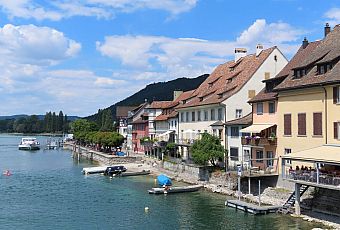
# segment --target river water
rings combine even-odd
[[[146,190],[154,186],[154,178],[147,176],[110,179],[100,175],[83,176],[81,172],[81,168],[91,166],[91,162],[87,161],[78,162],[73,160],[69,151],[60,149],[56,150],[22,151],[17,148],[22,136],[4,135],[0,136],[0,171],[8,169],[12,172],[11,176],[0,175],[0,229],[146,229],[150,230],[169,229],[311,229],[320,225],[309,223],[296,218],[274,214],[263,216],[255,216],[246,214],[224,206],[225,196],[202,191],[193,193],[164,195],[149,195]],[[38,137],[43,146],[46,142],[46,137]],[[149,207],[149,211],[145,213],[145,207]]]

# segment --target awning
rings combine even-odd
[[[197,134],[200,132],[196,131],[195,131],[191,129],[186,129],[188,130],[183,131],[183,133],[190,133]]]
[[[158,135],[159,137],[168,135],[169,134],[175,132],[174,130],[170,130],[168,131],[167,131],[163,133]]]
[[[247,127],[240,130],[240,132],[245,133],[260,133],[261,131],[271,127],[275,125],[276,124],[254,124],[252,125]]]
[[[282,156],[283,159],[298,160],[303,161],[318,162],[323,163],[321,162],[328,163],[333,163],[340,164],[340,145],[324,145],[322,146],[321,146],[293,153],[285,155]]]

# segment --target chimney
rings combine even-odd
[[[329,23],[326,23],[324,30],[324,36],[326,37],[331,31],[331,26],[330,28]]]
[[[305,36],[303,41],[302,44],[303,49],[305,49],[308,45],[309,43],[307,39],[306,38]]]
[[[247,51],[246,48],[235,48],[235,62],[236,62],[241,58],[245,57],[247,55]]]
[[[173,96],[173,100],[175,100],[184,92],[182,91],[178,91],[176,90],[172,93],[174,93]]]
[[[263,50],[263,45],[261,44],[257,44],[256,49],[256,57],[258,57]]]

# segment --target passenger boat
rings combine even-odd
[[[18,146],[19,150],[39,150],[40,148],[40,144],[37,140],[36,138],[32,137],[23,137],[19,145]]]

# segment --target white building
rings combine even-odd
[[[273,77],[287,64],[287,60],[281,52],[276,46],[263,50],[262,46],[258,45],[255,54],[246,55],[246,49],[235,49],[235,60],[227,62],[218,66],[213,72],[187,99],[182,101],[182,105],[175,108],[179,113],[179,133],[180,139],[188,140],[198,138],[200,133],[207,132],[219,136],[221,143],[228,149],[226,134],[224,123],[230,120],[242,117],[251,112],[251,106],[246,102],[257,94],[264,86],[262,80]],[[190,158],[190,153],[186,156]],[[238,146],[241,148],[241,142]]]

